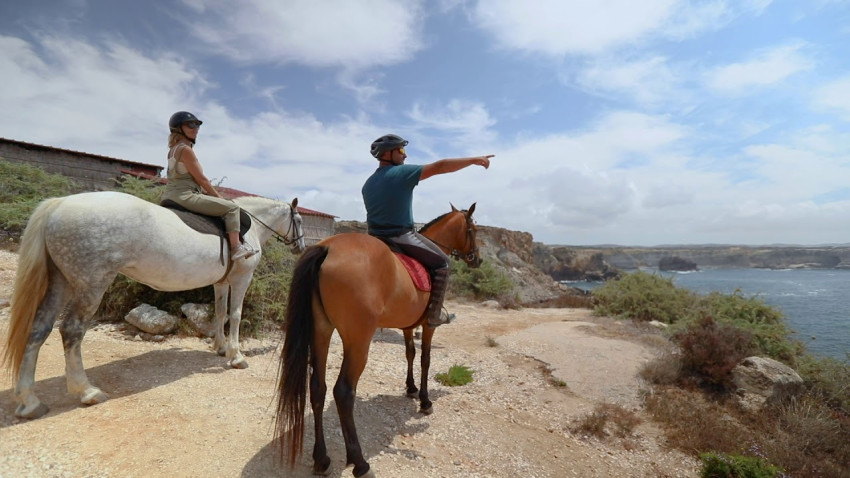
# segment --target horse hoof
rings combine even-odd
[[[108,400],[108,395],[98,389],[92,389],[82,395],[81,399],[81,403],[88,406],[97,404],[102,403]]]
[[[428,406],[427,408],[425,407],[420,407],[419,412],[425,415],[429,415],[433,413],[433,406]]]
[[[233,368],[236,369],[247,369],[249,366],[248,362],[243,358],[244,359],[235,359],[231,361],[229,365]]]
[[[411,398],[418,398],[418,390],[410,392],[408,392],[406,393],[406,397]]]
[[[355,477],[358,478],[376,478],[376,476],[373,470],[370,468],[367,472],[361,475]]]
[[[45,415],[49,411],[49,407],[43,403],[39,403],[37,406],[30,410],[28,410],[22,405],[18,406],[15,412],[15,416],[21,418],[30,419],[34,419],[39,418]]]

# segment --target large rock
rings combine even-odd
[[[737,388],[741,404],[747,409],[756,410],[769,403],[776,403],[800,393],[803,388],[803,380],[794,370],[782,363],[769,358],[752,356],[745,359],[732,370],[733,382]]]
[[[201,336],[208,337],[213,337],[215,334],[215,320],[213,308],[212,304],[202,304],[186,303],[181,306],[181,311],[192,326]]]
[[[159,335],[171,333],[176,327],[177,323],[177,318],[148,304],[142,304],[132,310],[125,316],[125,320],[132,325],[144,332],[155,335]]]

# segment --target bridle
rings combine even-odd
[[[274,237],[276,237],[279,242],[283,242],[286,246],[291,246],[297,243],[304,237],[303,228],[300,235],[296,235],[298,232],[295,217],[296,215],[300,217],[300,213],[289,204],[290,211],[289,224],[285,233],[283,236],[248,211],[243,209],[252,219],[270,231]],[[291,232],[294,237],[292,239],[287,239]]]
[[[468,253],[465,253],[460,250],[452,248],[431,239],[431,242],[448,251],[450,256],[455,259],[462,260],[468,264],[473,264],[479,261],[479,248],[477,246],[473,221],[466,211],[462,211],[463,214],[466,221],[466,240],[465,245],[471,244]]]

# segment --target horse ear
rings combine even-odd
[[[473,203],[470,207],[468,211],[468,215],[471,216],[473,213],[475,209],[477,203]]]
[[[291,208],[293,211],[296,210],[298,203],[298,199],[296,198],[294,198],[291,204]]]
[[[450,204],[452,211],[452,212],[456,212],[458,211],[452,203],[450,203]]]

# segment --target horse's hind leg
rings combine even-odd
[[[333,329],[327,330],[329,323],[316,321],[320,323],[314,333],[314,338],[311,350],[311,365],[312,371],[310,379],[310,398],[311,406],[314,416],[314,432],[315,438],[312,456],[314,461],[313,474],[324,475],[328,473],[331,461],[328,455],[323,429],[323,411],[327,391],[326,378],[327,356]]]
[[[371,337],[370,333],[363,341],[344,342],[344,355],[338,379],[333,389],[333,393],[339,415],[346,447],[347,463],[354,465],[353,473],[355,477],[363,477],[374,476],[368,463],[363,456],[356,430],[353,411],[358,381],[366,365]]]
[[[32,391],[39,350],[51,332],[57,316],[61,313],[67,301],[67,282],[60,272],[53,267],[50,272],[49,285],[44,298],[39,306],[35,316],[23,358],[20,366],[20,370],[15,389],[15,397],[19,404],[14,414],[19,417],[32,419],[41,417],[49,411],[47,405],[43,404]]]
[[[94,281],[90,284],[91,288],[85,291],[78,291],[67,308],[65,317],[60,327],[65,355],[67,387],[70,393],[80,397],[80,402],[85,405],[92,405],[104,402],[109,398],[103,391],[89,382],[83,365],[81,353],[81,344],[86,331],[85,323],[96,311],[107,287],[114,278],[114,274],[109,280]]]

